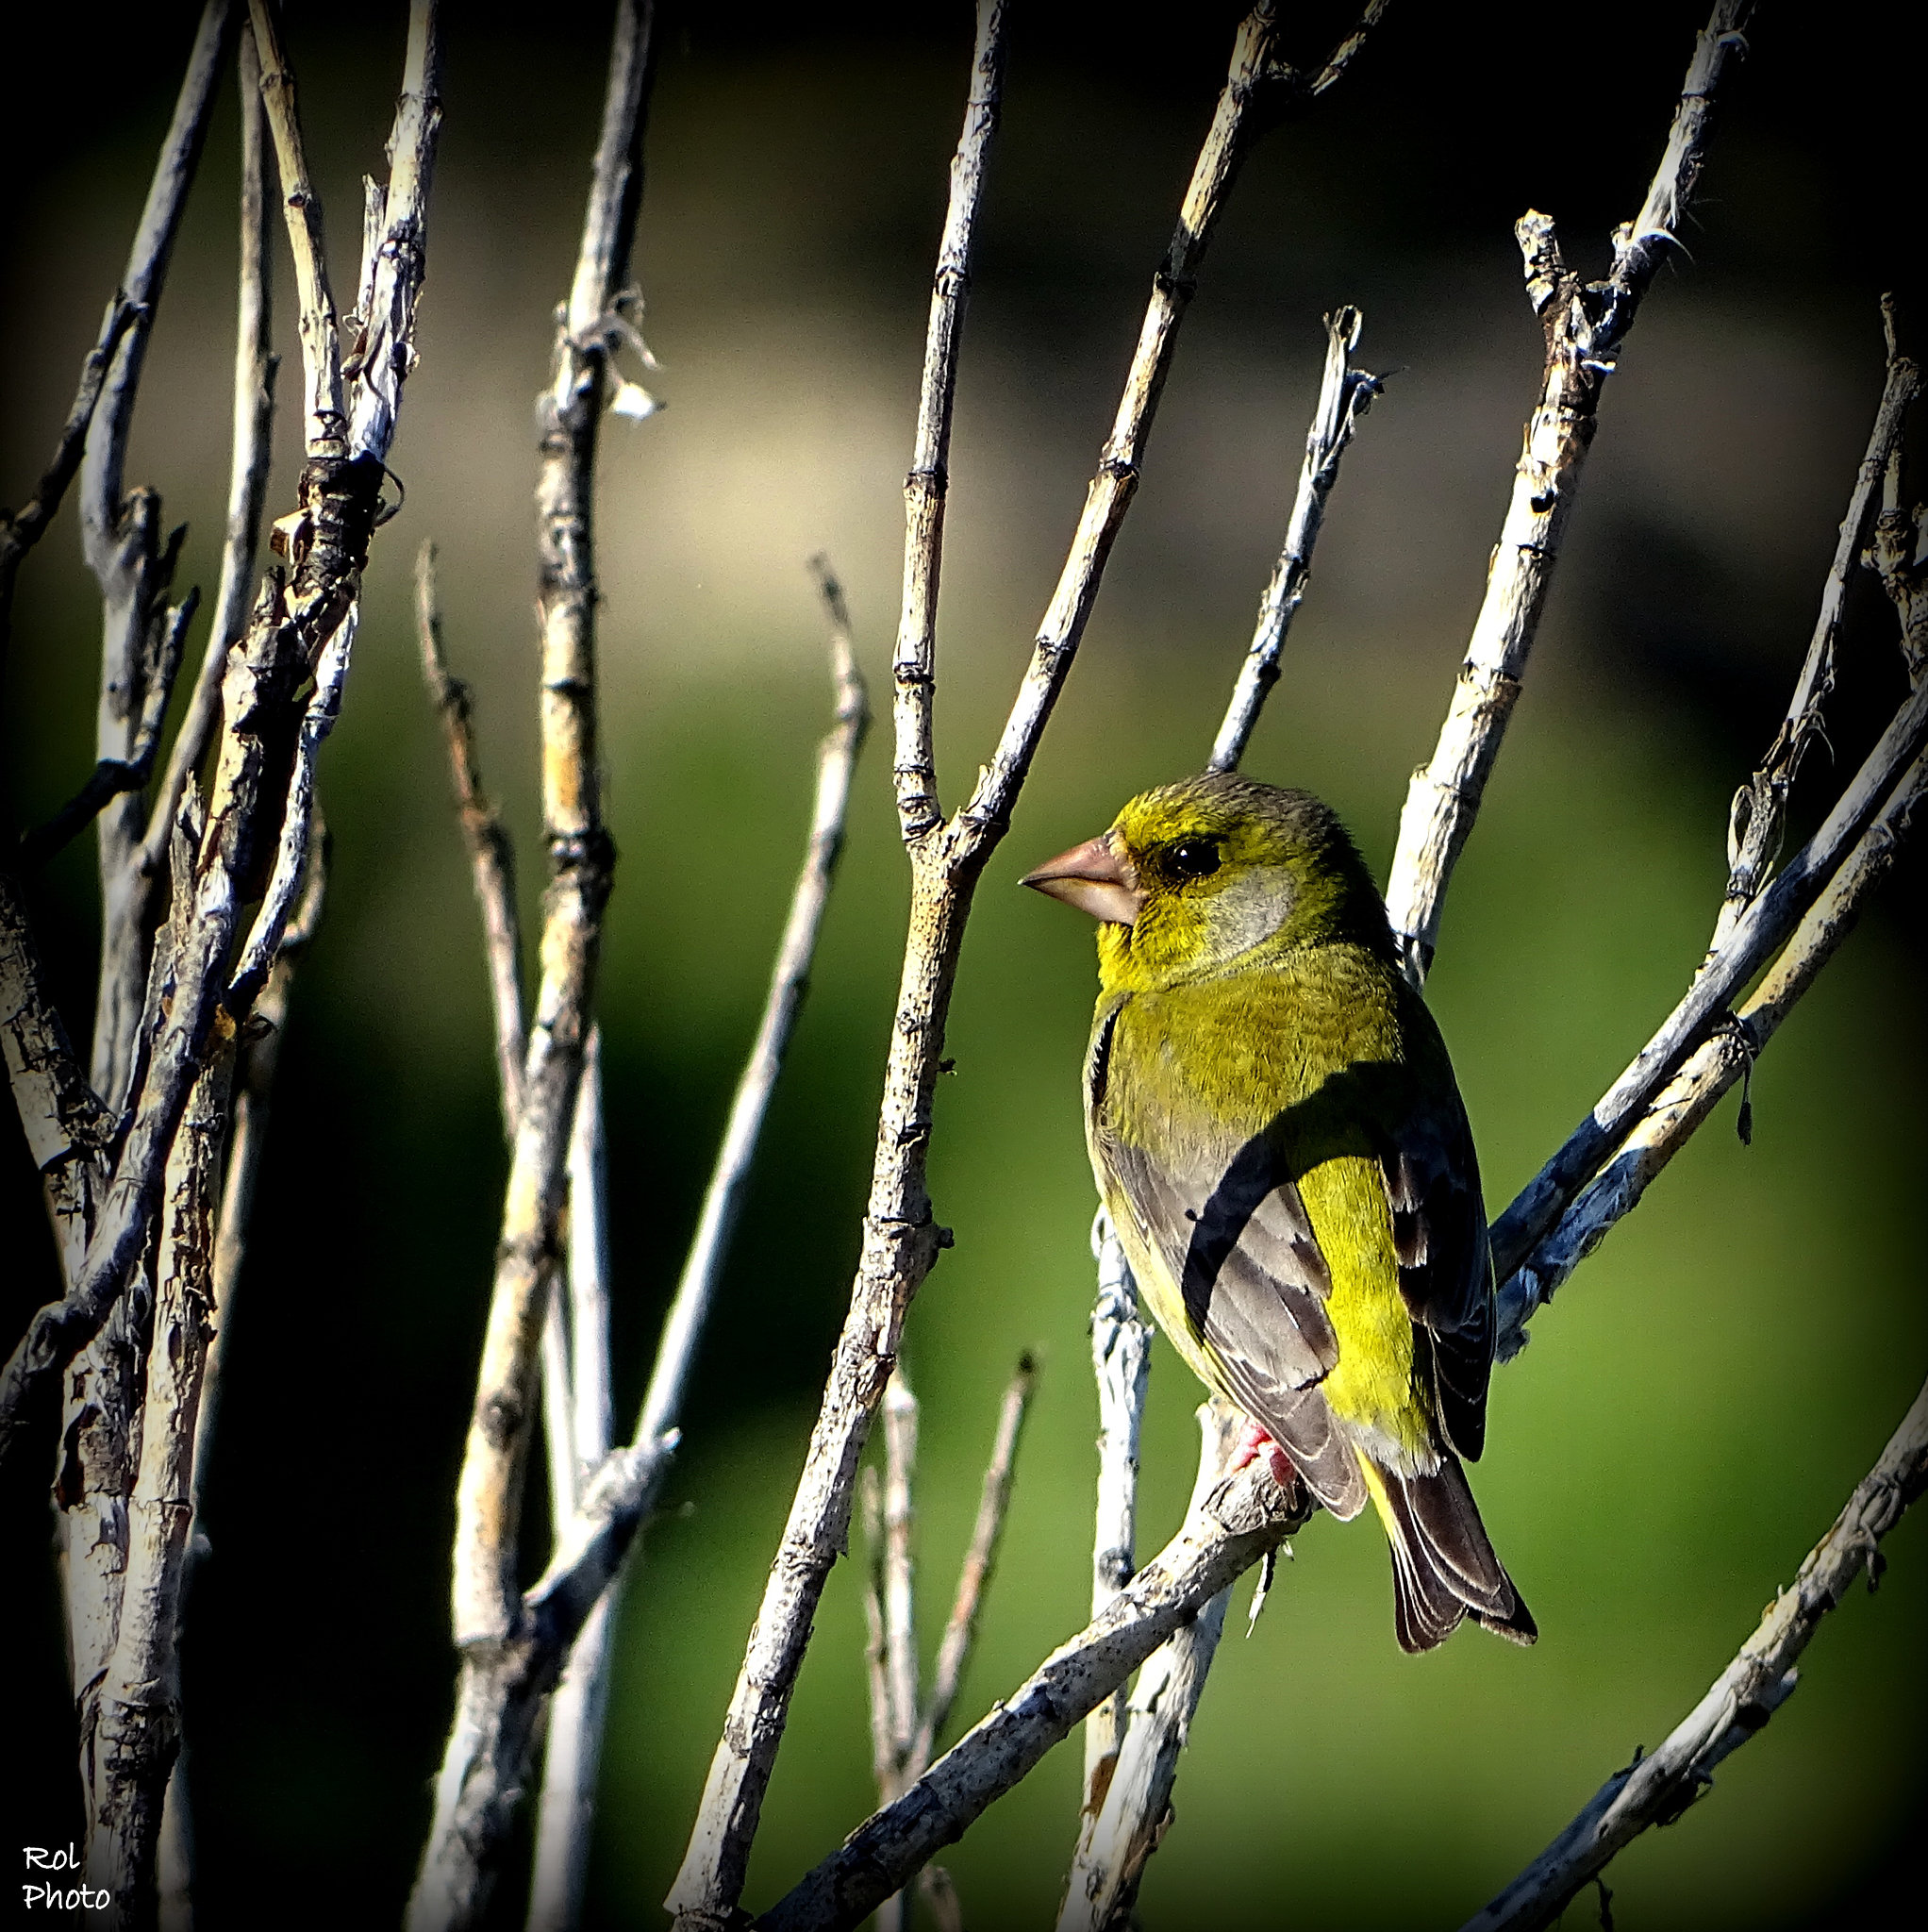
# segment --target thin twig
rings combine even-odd
[[[243,22],[238,37],[242,161],[240,202],[238,302],[230,481],[219,586],[206,649],[185,716],[175,740],[136,865],[148,876],[158,869],[189,774],[201,761],[219,716],[221,686],[228,652],[245,626],[253,584],[271,457],[274,379],[279,359],[272,351],[271,279],[266,273],[270,218],[265,186],[266,142],[258,58],[251,26]]]
[[[1128,1924],[1145,1865],[1161,1839],[1183,1747],[1223,1626],[1230,1597],[1229,1583],[1195,1617],[1181,1624],[1145,1663],[1130,1698],[1129,1722],[1097,1815],[1081,1837],[1059,1918],[1058,1932],[1101,1932]],[[1191,1507],[1198,1509],[1223,1475],[1244,1418],[1227,1405],[1209,1401],[1197,1409],[1202,1442]]]
[[[1224,198],[1256,125],[1248,108],[1266,82],[1287,82],[1272,61],[1271,5],[1259,6],[1238,29],[1229,74],[1188,187],[1172,243],[1157,275],[1122,396],[1068,557],[1000,741],[968,802],[954,817],[906,840],[913,868],[909,926],[857,1273],[804,1470],[741,1668],[687,1852],[667,1904],[686,1932],[712,1932],[725,1924],[740,1892],[762,1803],[822,1590],[846,1535],[856,1470],[912,1299],[949,1235],[934,1222],[925,1167],[935,1086],[962,937],[974,883],[998,844],[1082,637],[1109,550],[1127,508],[1181,321]],[[900,717],[897,765],[918,768],[915,707]]]
[[[1692,1710],[1658,1747],[1609,1779],[1545,1851],[1462,1929],[1471,1932],[1531,1932],[1553,1924],[1566,1906],[1633,1839],[1652,1825],[1673,1823],[1711,1787],[1713,1767],[1758,1732],[1798,1686],[1797,1662],[1825,1615],[1839,1605],[1857,1580],[1865,1576],[1871,1592],[1885,1566],[1878,1544],[1928,1485],[1928,1385],[1924,1385],[1903,1422],[1826,1536],[1805,1557],[1792,1585],[1777,1593],[1753,1634]]]
[[[483,1869],[501,1855],[536,1717],[564,1654],[588,1641],[587,1622],[599,1604],[608,1612],[608,1593],[640,1525],[654,1507],[677,1443],[674,1424],[736,1219],[736,1207],[799,1008],[841,838],[853,762],[868,718],[862,684],[855,669],[840,592],[824,571],[825,598],[832,614],[839,719],[821,748],[810,838],[761,1023],[657,1354],[632,1443],[603,1457],[573,1517],[561,1527],[546,1574],[521,1599],[521,1618],[493,1672],[468,1669],[438,1791],[437,1821],[424,1864],[440,1854],[443,1873],[466,1857]],[[411,1928],[457,1924],[423,1879],[411,1903]],[[592,1384],[579,1373],[573,1394],[579,1422]],[[444,1846],[449,1833],[460,1833],[459,1848]]]
[[[1304,1497],[1288,1498],[1257,1465],[1214,1487],[1172,1541],[1082,1633],[1061,1647],[1012,1695],[963,1738],[898,1800],[876,1814],[756,1923],[773,1932],[833,1932],[854,1925],[1025,1774],[1091,1708],[1130,1674],[1182,1622],[1196,1615],[1246,1568],[1281,1543],[1306,1518]]]
[[[494,1032],[500,1106],[506,1140],[512,1145],[520,1114],[523,1064],[525,1054],[520,927],[515,891],[513,845],[501,815],[482,789],[473,725],[473,696],[470,687],[449,672],[443,648],[433,541],[424,541],[417,556],[416,609],[420,650],[425,685],[442,722],[463,837],[469,852],[473,888],[481,915]]]
[[[917,1727],[920,1674],[914,1600],[914,1563],[911,1541],[914,1520],[913,1491],[920,1418],[919,1407],[900,1360],[893,1374],[883,1403],[886,1469],[883,1508],[886,1659],[893,1753],[901,1764],[910,1754]]]
[[[871,723],[867,691],[856,662],[842,590],[824,558],[811,560],[828,617],[835,704],[833,726],[820,745],[806,855],[793,891],[756,1041],[733,1098],[730,1115],[651,1372],[634,1439],[648,1441],[677,1424],[696,1351],[740,1211],[761,1130],[801,1008],[843,840],[854,772]]]
[[[900,1359],[893,1371],[883,1403],[885,1467],[880,1515],[881,1564],[873,1564],[873,1575],[879,1571],[883,1651],[882,1665],[888,1751],[879,1783],[879,1804],[887,1804],[905,1788],[918,1724],[920,1680],[911,1534],[914,1521],[913,1491],[919,1428],[919,1406]],[[907,1900],[901,1891],[883,1901],[875,1910],[875,1932],[903,1932],[908,1922]]]
[[[626,267],[640,184],[640,150],[653,42],[651,7],[622,0],[599,143],[568,311],[557,326],[551,382],[538,399],[541,461],[537,491],[541,667],[542,810],[550,876],[541,945],[542,976],[533,1010],[482,1357],[457,1498],[454,1598],[455,1641],[466,1654],[506,1641],[521,1621],[516,1533],[535,1400],[535,1369],[549,1269],[566,1193],[567,1146],[600,955],[602,917],[613,878],[614,846],[602,821],[596,730],[595,575],[591,497],[596,435],[607,381],[607,347],[590,329],[613,302]],[[424,1924],[457,1923],[491,1883],[475,1867],[445,1819],[438,1819],[411,1911],[430,1914]],[[434,1864],[445,1852],[453,1862],[438,1875]]]
[[[1717,0],[1687,71],[1663,155],[1637,220],[1615,231],[1613,267],[1604,281],[1587,284],[1566,268],[1551,218],[1532,210],[1517,224],[1529,297],[1547,335],[1542,391],[1528,423],[1508,508],[1464,663],[1432,758],[1411,779],[1387,891],[1388,912],[1409,978],[1422,983],[1436,948],[1445,892],[1471,826],[1521,686],[1596,422],[1601,393],[1654,274],[1673,249],[1702,163],[1715,93],[1730,58],[1745,48],[1741,33],[1753,0]]]
[[[148,698],[146,673],[155,660],[155,633],[185,531],[164,528],[159,497],[149,489],[124,490],[125,458],[146,350],[190,187],[196,174],[234,20],[228,0],[207,0],[122,279],[121,292],[141,313],[117,345],[88,435],[77,496],[84,558],[100,589],[102,603],[101,688],[95,736],[96,770],[130,766]],[[118,1111],[129,1099],[155,914],[152,882],[132,866],[148,823],[142,800],[131,791],[109,798],[96,823],[102,906],[100,960],[90,1070],[94,1089]],[[158,834],[163,852],[173,833],[172,820]]]
[[[31,495],[18,511],[0,512],[0,665],[4,665],[10,638],[10,619],[15,588],[21,564],[53,520],[80,464],[91,425],[119,343],[141,318],[141,308],[119,292],[108,304],[97,341],[84,358],[75,395],[56,443],[54,454]]]
[[[566,1306],[567,1363],[552,1363],[545,1331],[543,1402],[554,1522],[563,1524],[573,1515],[584,1481],[611,1448],[608,1237],[600,1031],[592,1028],[579,1085],[569,1158],[569,1225],[567,1260],[552,1291],[552,1316]],[[600,1597],[573,1643],[549,1703],[525,1932],[572,1932],[580,1923],[587,1888],[597,1776],[608,1703],[611,1655],[621,1584],[620,1574]]]
[[[1553,1225],[1665,1082],[1749,981],[1767,965],[1826,887],[1897,782],[1928,742],[1928,688],[1907,699],[1816,834],[1792,857],[1733,928],[1725,946],[1707,960],[1689,991],[1603,1098],[1493,1224],[1492,1242],[1497,1275],[1504,1280]]]
[[[1876,511],[1878,494],[1901,439],[1903,418],[1920,389],[1919,366],[1891,349],[1883,394],[1866,453],[1858,470],[1823,591],[1811,641],[1785,717],[1759,767],[1733,799],[1728,834],[1730,874],[1709,949],[1717,952],[1760,891],[1779,851],[1787,804],[1806,749],[1822,731],[1822,708],[1834,687],[1836,652],[1850,578],[1858,566]]]
[[[948,475],[949,444],[974,230],[990,143],[998,125],[1005,57],[1004,0],[980,0],[971,84],[962,133],[951,163],[949,202],[933,286],[912,463],[905,484],[906,533],[902,610],[893,667],[895,732],[898,747],[894,776],[901,828],[906,841],[921,837],[941,823],[936,774],[934,736],[935,640]]]
[[[40,1172],[64,1279],[71,1283],[82,1264],[95,1207],[108,1178],[105,1155],[115,1122],[88,1081],[46,987],[44,972],[17,884],[9,874],[0,869],[0,1049],[31,1158]]]
[[[304,380],[303,436],[309,458],[339,458],[346,453],[344,401],[338,316],[327,270],[320,200],[309,178],[297,104],[294,76],[285,58],[272,0],[248,0],[259,67],[261,96],[274,148],[286,229],[294,267]]]
[[[1356,308],[1345,306],[1325,318],[1328,343],[1320,392],[1310,426],[1283,547],[1261,599],[1255,633],[1205,769],[1216,773],[1238,769],[1264,702],[1279,675],[1279,659],[1290,626],[1305,591],[1327,501],[1357,422],[1383,389],[1382,379],[1349,367],[1349,357],[1359,338],[1364,319]]]
[[[1140,1315],[1137,1285],[1108,1216],[1101,1207],[1091,1231],[1099,1283],[1090,1324],[1092,1358],[1099,1403],[1098,1470],[1090,1612],[1096,1617],[1134,1574],[1140,1431],[1148,1388],[1153,1330]],[[1081,1845],[1095,1823],[1126,1730],[1125,1699],[1122,1685],[1092,1711],[1086,1722]]]
[[[1018,1447],[1036,1381],[1036,1366],[1028,1355],[1022,1357],[1002,1398],[991,1453],[982,1480],[979,1507],[933,1672],[930,1690],[906,1766],[908,1780],[922,1775],[934,1755],[935,1740],[948,1722],[974,1641],[976,1623],[994,1571],[1007,1508]]]
[[[140,676],[141,702],[126,757],[102,758],[79,791],[47,820],[22,839],[19,862],[23,870],[33,871],[58,854],[117,796],[143,789],[151,776],[164,720],[182,658],[186,631],[199,605],[199,591],[191,588],[181,603],[156,613],[150,624],[152,645]]]
[[[1712,1032],[1653,1099],[1595,1177],[1504,1281],[1499,1296],[1498,1348],[1502,1359],[1516,1354],[1527,1339],[1526,1324],[1618,1222],[1636,1207],[1648,1186],[1754,1060],[1855,923],[1868,896],[1889,873],[1928,791],[1928,757],[1922,757],[1897,783],[1878,815],[1840,865],[1750,998],[1737,1010],[1736,1024]]]

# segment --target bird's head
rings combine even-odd
[[[1143,793],[1126,804],[1108,831],[1034,870],[1021,882],[1086,910],[1098,919],[1101,977],[1106,991],[1155,991],[1212,974],[1245,960],[1250,954],[1345,940],[1388,952],[1391,944],[1382,904],[1363,860],[1335,813],[1305,791],[1266,785],[1231,774],[1207,774]]]

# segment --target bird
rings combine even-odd
[[[1099,1192],[1154,1317],[1199,1379],[1250,1418],[1243,1460],[1261,1451],[1341,1522],[1373,1503],[1391,1547],[1397,1640],[1408,1654],[1435,1649],[1467,1618],[1521,1645],[1535,1641],[1537,1627],[1488,1536],[1463,1469],[1481,1456],[1497,1326],[1492,1268],[1475,1148],[1452,1063],[1433,1015],[1403,972],[1386,910],[1365,862],[1335,811],[1308,792],[1212,772],[1144,792],[1125,805],[1108,830],[1029,872],[1021,882],[1096,917],[1101,987],[1084,1074],[1087,1140]]]

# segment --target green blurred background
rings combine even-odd
[[[1655,158],[1699,14],[1691,3],[1552,24],[1521,2],[1398,8],[1342,88],[1245,170],[1188,323],[1141,486],[1059,715],[977,902],[932,1153],[938,1212],[957,1232],[913,1311],[906,1357],[923,1406],[919,1579],[932,1648],[973,1508],[998,1391],[1020,1351],[1042,1364],[1004,1555],[960,1706],[964,1722],[1084,1619],[1095,1399],[1087,1364],[1089,1188],[1075,1077],[1094,983],[1084,922],[1012,888],[1035,860],[1102,827],[1125,795],[1197,767],[1276,548],[1322,349],[1321,312],[1354,300],[1367,316],[1359,360],[1399,371],[1349,457],[1253,773],[1330,798],[1383,872],[1407,773],[1430,749],[1483,583],[1539,364],[1511,221],[1529,205],[1597,272]],[[505,1158],[498,1142],[484,974],[407,599],[417,543],[438,543],[455,665],[477,690],[485,768],[538,889],[530,491],[533,398],[580,217],[607,35],[600,8],[454,10],[418,369],[392,464],[407,507],[377,542],[348,704],[323,790],[336,842],[326,927],[301,970],[227,1385],[186,1654],[204,1925],[388,1922],[400,1911],[448,1717],[444,1575]],[[1148,1928],[1455,1924],[1698,1697],[1867,1469],[1928,1366],[1922,1305],[1922,862],[1911,860],[1760,1064],[1753,1147],[1737,1145],[1730,1102],[1497,1378],[1490,1449],[1475,1478],[1496,1540],[1546,1634],[1528,1654],[1467,1636],[1409,1660],[1397,1652],[1382,1540],[1315,1522],[1255,1635],[1228,1639],[1141,1901]],[[639,1394],[799,859],[813,744],[828,711],[822,628],[803,563],[826,548],[848,583],[866,673],[887,695],[901,514],[929,275],[969,55],[969,10],[762,5],[670,14],[637,258],[668,412],[610,425],[601,479],[602,611],[609,815],[621,851],[601,1014],[607,1041],[621,1407]],[[1521,708],[1453,893],[1430,995],[1453,1046],[1494,1207],[1510,1197],[1671,1005],[1699,958],[1722,881],[1725,805],[1771,733],[1801,653],[1881,379],[1876,292],[1920,264],[1898,257],[1882,184],[1907,179],[1904,8],[1870,15],[1851,42],[1772,7],[1732,86],[1690,237],[1632,336],[1603,422]],[[627,1592],[593,1870],[592,1923],[650,1927],[676,1863],[815,1408],[851,1272],[903,925],[887,739],[873,741],[806,1014],[688,1415],[671,1515],[652,1529]],[[1019,0],[960,385],[940,642],[940,767],[954,802],[990,747],[1083,497],[1237,9],[1176,9],[1163,26]],[[1874,1908],[1923,1820],[1922,1529],[1905,1524],[1881,1596],[1830,1619],[1799,1694],[1678,1826],[1650,1835],[1612,1868],[1622,1925],[1796,1926]],[[0,494],[25,493],[131,234],[191,25],[190,9],[75,8],[42,25],[51,51],[3,85],[14,196],[5,206]],[[128,473],[191,524],[181,577],[211,589],[225,484],[235,110],[224,101],[160,314]],[[832,1575],[752,1866],[748,1903],[771,1901],[871,1808],[857,1574]],[[6,673],[6,809],[43,814],[91,759],[96,610],[69,516],[24,578]],[[26,1840],[76,1829],[40,1470],[11,1473],[8,1754]],[[377,166],[402,48],[399,10],[295,8],[291,42],[338,254]],[[1055,1755],[947,1856],[970,1924],[1039,1924],[1054,1914],[1074,1826],[1075,1745]],[[1890,617],[1857,583],[1830,734],[1808,764],[1796,835],[1853,768],[1902,688]],[[1143,1542],[1166,1537],[1190,1483],[1196,1390],[1161,1341],[1147,1426]],[[72,852],[34,890],[43,944],[77,1031],[90,1010],[91,861]],[[3,1166],[8,1335],[53,1280],[32,1174],[17,1139]],[[1293,14],[1288,43],[1319,53],[1342,15]],[[271,515],[288,504],[295,447],[282,418]]]

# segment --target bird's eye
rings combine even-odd
[[[1189,839],[1181,841],[1170,848],[1168,855],[1169,869],[1177,877],[1188,880],[1206,877],[1220,869],[1221,860],[1216,841],[1209,839]]]

